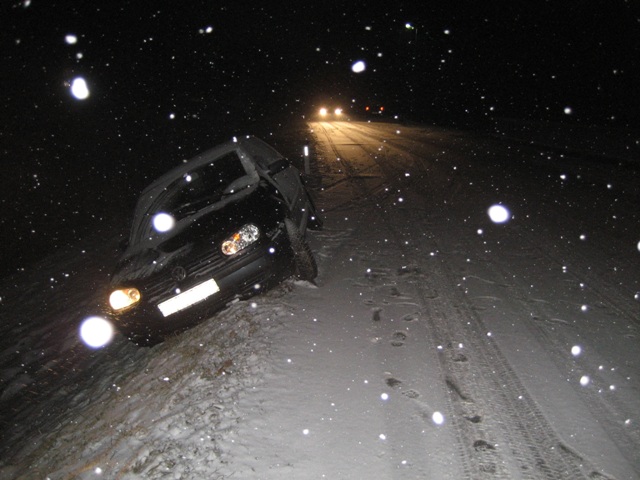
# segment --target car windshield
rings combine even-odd
[[[153,207],[153,210],[166,212],[179,217],[183,217],[202,208],[220,201],[234,181],[245,176],[246,172],[236,152],[234,151],[226,154],[205,165],[198,167],[191,172],[186,173],[169,185]]]

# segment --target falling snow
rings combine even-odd
[[[1,278],[0,478],[489,478],[555,476],[544,469],[560,464],[587,478],[637,478],[640,474],[638,309],[640,305],[638,211],[640,140],[628,120],[637,120],[637,84],[637,22],[620,7],[608,5],[600,24],[542,8],[531,24],[511,7],[498,14],[475,9],[466,14],[430,6],[429,15],[412,15],[410,10],[353,12],[339,7],[334,22],[326,22],[322,3],[287,7],[287,22],[272,22],[278,4],[262,8],[217,4],[200,11],[142,11],[133,6],[118,6],[120,21],[109,23],[110,3],[67,10],[44,2],[15,1],[3,59],[11,86],[5,91],[3,145],[7,162],[3,226],[8,273]],[[284,146],[292,162],[310,161],[309,186],[324,214],[325,229],[309,236],[321,272],[315,284],[291,279],[266,295],[232,302],[227,309],[153,349],[138,348],[115,331],[105,308],[104,289],[126,235],[131,200],[149,180],[223,137],[260,129]],[[344,107],[342,124],[306,124],[320,92]],[[372,100],[389,106],[380,117],[361,125],[351,113]],[[177,219],[164,213],[153,219],[154,236],[171,229]],[[545,52],[560,52],[552,62]]]
[[[27,316],[16,326],[25,345],[3,348],[22,369],[5,368],[3,400],[12,404],[39,391],[43,397],[30,408],[23,401],[10,432],[13,447],[9,462],[28,462],[43,477],[74,477],[80,470],[111,479],[134,471],[151,479],[170,474],[204,478],[215,475],[260,473],[266,479],[312,472],[332,478],[372,478],[391,465],[414,477],[435,468],[440,478],[459,478],[457,441],[465,441],[477,451],[503,455],[500,446],[483,439],[487,431],[493,439],[512,423],[503,405],[504,394],[518,402],[513,406],[539,409],[524,419],[544,418],[543,426],[531,425],[530,435],[556,432],[596,471],[623,472],[634,471],[626,457],[635,454],[613,438],[589,407],[596,398],[634,436],[637,409],[619,409],[623,404],[635,405],[635,368],[640,364],[628,327],[635,323],[622,312],[636,308],[640,290],[632,279],[638,259],[608,269],[609,247],[623,242],[602,237],[597,199],[586,195],[571,219],[557,202],[565,188],[556,175],[542,169],[534,182],[526,171],[496,180],[512,158],[496,159],[496,166],[458,163],[477,147],[463,145],[453,170],[441,152],[424,177],[422,148],[434,141],[435,131],[420,145],[418,129],[381,124],[359,154],[348,141],[335,153],[319,133],[310,144],[312,162],[336,158],[312,165],[324,174],[310,178],[319,204],[325,211],[325,230],[309,236],[320,270],[317,285],[290,280],[270,294],[235,303],[206,322],[152,349],[139,349],[117,334],[102,349],[98,348],[115,333],[96,310],[119,234],[102,235],[29,273],[34,289],[25,297],[15,297],[9,283],[4,283],[3,308],[33,312],[33,334],[25,334]],[[376,138],[392,135],[405,152],[391,161],[376,164]],[[465,193],[452,202],[450,187],[438,179],[463,170],[459,188]],[[612,178],[608,169],[606,183],[616,184],[615,197],[622,206],[625,177]],[[423,455],[426,449],[451,460],[443,471]],[[159,232],[171,227],[174,218],[159,215],[153,223]],[[484,142],[482,149],[509,152],[511,144]],[[432,199],[441,194],[447,208],[423,203],[424,191]],[[487,206],[487,193],[496,187],[505,197]],[[56,305],[57,298],[65,302],[45,315],[37,313],[42,304]],[[589,435],[575,435],[574,417]],[[528,454],[529,447],[514,440],[510,446]],[[346,178],[345,167],[368,173]],[[624,279],[633,290],[626,293],[616,287]],[[16,471],[4,460],[1,473]],[[621,207],[619,223],[627,219]],[[517,223],[510,208],[518,209]],[[524,195],[509,195],[514,188]],[[290,150],[302,151],[297,142]]]

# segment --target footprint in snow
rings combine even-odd
[[[402,395],[406,396],[407,398],[414,399],[418,398],[420,395],[418,392],[412,389],[402,392]]]
[[[474,449],[477,451],[484,451],[495,450],[495,446],[490,444],[484,440],[476,440],[473,445]]]
[[[468,360],[468,359],[465,354],[459,353],[455,353],[452,357],[452,361],[457,362],[467,362]]]
[[[418,321],[420,317],[420,314],[417,312],[413,313],[412,313],[404,315],[402,318],[403,321],[410,322]]]
[[[420,268],[416,265],[412,264],[400,267],[397,271],[397,275],[402,276],[400,275],[415,274],[420,274],[421,272]]]
[[[388,277],[390,275],[389,270],[390,269],[382,268],[370,268],[366,270],[365,277],[369,279],[373,279],[384,278]]]
[[[407,339],[407,335],[404,332],[400,331],[396,331],[392,336],[392,338],[391,345],[396,347],[404,345],[405,340]]]
[[[388,378],[387,378],[385,382],[389,387],[394,388],[399,387],[402,383],[402,381],[392,377]]]

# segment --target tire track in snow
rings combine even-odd
[[[437,258],[430,262],[431,274],[423,283],[415,285],[427,311],[426,318],[444,352],[440,357],[459,426],[469,441],[474,438],[472,458],[501,450],[505,455],[497,455],[493,463],[476,462],[472,478],[481,478],[488,473],[493,478],[556,478],[572,479],[593,478],[607,478],[561,440],[496,343],[489,334],[490,330],[460,289],[452,288],[445,294],[427,301],[427,294],[436,289],[436,285],[457,285],[457,276],[446,263]],[[456,352],[455,345],[458,338],[464,349]],[[439,251],[437,239],[433,245],[433,251]],[[502,469],[506,460],[507,470]],[[397,244],[403,249],[402,241]]]
[[[502,263],[493,261],[487,256],[481,260],[493,274],[499,277],[499,282],[505,284],[509,281],[510,297],[516,299],[517,317],[525,328],[545,346],[545,352],[561,372],[574,377],[573,388],[594,418],[600,419],[599,424],[605,431],[631,465],[640,465],[640,453],[636,448],[640,443],[640,430],[637,425],[629,424],[628,418],[638,411],[637,399],[621,398],[621,395],[603,395],[613,382],[604,375],[611,377],[611,372],[594,366],[606,364],[607,359],[593,358],[595,353],[590,351],[588,360],[582,355],[568,356],[569,346],[574,345],[579,334],[574,324],[555,317],[550,304],[539,300],[532,300],[526,285],[517,282]],[[526,235],[519,235],[516,243],[547,265],[557,265],[556,271],[571,279],[573,285],[580,285],[584,280],[572,268],[566,269],[565,265],[590,265],[590,269],[595,267],[593,261],[602,262],[607,261],[592,251],[588,256],[573,248],[567,248],[562,252],[563,262],[559,261]],[[613,311],[621,319],[635,325],[638,321],[625,305],[630,302],[619,293],[609,287],[594,274],[587,281],[589,293]],[[576,380],[583,374],[587,374],[591,388],[587,389]],[[575,335],[569,335],[555,326],[558,322],[567,329],[574,329]],[[460,235],[459,240],[468,246],[462,248],[469,251],[473,248],[469,240]],[[622,376],[617,376],[618,380],[615,384],[624,384]]]
[[[467,478],[509,478],[508,472],[498,471],[508,460],[501,458],[501,452],[496,449],[488,447],[489,443],[485,439],[484,428],[481,422],[468,421],[456,406],[458,400],[447,386],[456,385],[456,381],[452,379],[452,368],[442,355],[438,355],[440,366],[441,376],[439,380],[443,382],[443,389],[449,390],[449,395],[444,398],[449,402],[446,406],[446,411],[457,413],[448,417],[448,423],[452,425],[457,445],[455,449],[458,453],[460,462]],[[346,178],[352,182],[360,198],[370,198],[370,193],[362,180],[354,175],[355,168],[350,165],[349,159],[343,157],[327,130],[323,129],[326,140],[336,157],[341,159]],[[434,324],[433,320],[429,319],[430,315],[426,315],[430,334],[426,336],[427,348],[432,351],[443,345],[445,337]],[[433,296],[418,288],[416,294],[424,309]],[[383,217],[381,224],[386,226],[395,224],[384,209],[381,208],[375,212]],[[419,410],[429,412],[431,408],[420,403],[417,394],[406,397],[414,401]],[[393,388],[397,387],[403,382],[393,377],[389,377],[386,384]],[[376,162],[380,168],[387,170],[384,175],[387,180],[392,173],[386,165]],[[376,158],[376,154],[366,147],[360,146],[366,155]],[[374,321],[376,310],[380,315],[381,307],[373,307]],[[422,416],[424,422],[430,421],[430,414]],[[393,237],[398,233],[389,231],[389,236]],[[396,239],[396,244],[401,245],[401,239]],[[476,414],[468,418],[476,418]],[[470,443],[469,438],[475,439]]]
[[[415,285],[417,297],[427,312],[426,319],[433,341],[443,352],[438,356],[449,395],[450,409],[454,413],[449,420],[457,432],[458,447],[465,470],[471,478],[565,478],[572,479],[606,477],[589,466],[586,461],[561,441],[494,341],[485,335],[488,331],[481,318],[475,313],[472,305],[454,288],[444,296],[433,298],[434,285],[456,285],[456,275],[443,263],[425,258],[434,268],[436,283],[427,281]],[[351,167],[348,160],[340,156],[338,148],[327,134],[328,141],[336,156],[341,158],[346,174],[363,197],[371,196],[365,184],[354,175],[355,168]],[[384,219],[383,224],[395,226],[388,231],[396,237],[396,247],[406,250],[398,233],[403,225],[394,225],[394,217],[379,209]],[[397,173],[386,163],[380,163],[375,153],[362,146],[362,150],[372,156],[389,182]],[[465,353],[457,352],[455,348],[456,339],[462,340]],[[437,242],[432,240],[433,252],[438,250]],[[415,217],[413,221],[424,223],[424,218]],[[405,251],[408,257],[416,253]]]

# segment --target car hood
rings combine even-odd
[[[151,276],[174,264],[181,258],[198,254],[201,249],[212,250],[219,247],[222,241],[246,223],[255,223],[264,234],[273,230],[283,216],[283,205],[268,193],[267,188],[257,187],[247,190],[242,196],[236,195],[221,207],[208,207],[178,222],[172,230],[145,240],[127,248],[117,265],[111,280],[111,284],[120,284]]]

